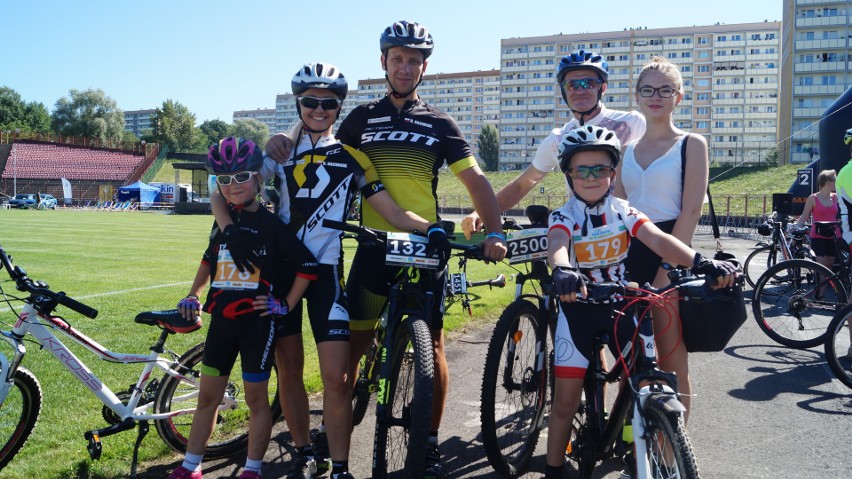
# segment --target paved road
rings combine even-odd
[[[749,319],[724,352],[693,354],[690,359],[694,396],[689,430],[704,478],[809,478],[849,479],[852,473],[852,392],[831,375],[821,348],[803,351],[791,350],[775,344],[761,332],[753,320]],[[447,342],[447,354],[452,374],[449,404],[441,432],[442,447],[449,478],[498,478],[488,464],[479,435],[479,395],[485,352],[490,330],[478,327],[455,335]],[[266,456],[265,477],[283,477],[293,452],[284,425],[278,423],[273,433],[273,440]],[[352,470],[357,478],[369,478],[373,423],[367,420],[354,431],[351,459]],[[205,477],[236,477],[245,457],[205,463]],[[523,478],[541,477],[544,467],[545,430],[529,471]],[[723,238],[725,248],[743,259],[754,242],[740,239]],[[599,465],[595,477],[610,479],[619,477],[620,466],[615,460]],[[145,477],[162,477],[180,463],[176,458],[172,463],[147,467]],[[711,236],[699,235],[694,243],[700,251],[711,252],[715,244]]]

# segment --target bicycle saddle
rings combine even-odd
[[[184,318],[177,309],[171,309],[173,310],[144,312],[138,314],[134,320],[137,323],[152,326],[158,326],[167,330],[172,333],[189,333],[201,328],[202,324],[200,317],[196,317],[196,321],[191,321]]]

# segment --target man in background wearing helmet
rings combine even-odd
[[[558,170],[557,150],[561,140],[567,133],[584,124],[589,124],[603,127],[615,132],[621,144],[625,145],[640,138],[645,132],[645,119],[638,111],[621,111],[608,109],[601,101],[602,95],[607,90],[608,66],[602,56],[594,52],[580,50],[563,57],[556,69],[555,76],[564,101],[572,111],[573,118],[561,128],[554,129],[540,144],[532,162],[521,175],[514,179],[498,191],[496,195],[501,212],[507,210],[515,205],[551,171]],[[478,231],[482,226],[477,212],[473,212],[462,220],[462,229],[468,240],[472,232]]]
[[[368,157],[363,153],[336,140],[333,135],[333,125],[340,113],[348,88],[346,77],[331,63],[318,62],[303,65],[291,79],[291,91],[297,98],[296,106],[300,121],[289,136],[296,142],[292,155],[281,165],[267,158],[260,173],[263,179],[272,177],[279,193],[278,216],[316,257],[319,264],[317,280],[311,283],[305,294],[314,338],[316,342],[323,384],[323,402],[324,422],[311,445],[309,404],[303,380],[304,356],[301,324],[302,312],[301,303],[295,304],[276,344],[282,409],[298,455],[286,477],[294,479],[307,479],[328,469],[331,458],[331,479],[345,479],[353,477],[347,470],[352,419],[351,412],[352,385],[348,378],[350,350],[349,345],[349,315],[346,299],[343,294],[340,231],[322,226],[322,219],[345,221],[356,193],[360,193],[370,207],[396,228],[404,231],[427,230],[430,222],[399,207],[385,189]],[[224,227],[229,224],[225,204],[217,194],[211,200],[218,223]]]
[[[210,147],[207,164],[210,173],[215,174],[219,191],[231,206],[227,212],[231,226],[250,237],[254,246],[250,257],[253,264],[252,271],[238,274],[224,235],[215,225],[205,252],[187,296],[179,302],[178,308],[187,320],[196,319],[202,309],[199,297],[209,281],[210,287],[203,308],[211,317],[203,354],[198,406],[194,415],[184,462],[169,475],[169,479],[202,479],[201,464],[206,445],[216,425],[216,414],[238,353],[241,359],[246,402],[249,407],[249,442],[245,467],[239,477],[243,479],[260,479],[262,462],[267,449],[271,431],[271,419],[267,385],[273,362],[271,354],[275,339],[276,323],[281,316],[287,315],[290,307],[296,305],[317,273],[316,260],[307,248],[271,213],[260,206],[256,199],[261,187],[258,171],[263,161],[262,153],[251,140],[229,137]],[[279,268],[284,259],[295,265],[294,278],[284,278]]]
[[[733,286],[736,268],[732,263],[706,259],[673,236],[665,233],[627,202],[610,194],[616,168],[621,158],[620,143],[614,132],[597,126],[585,125],[568,133],[559,145],[559,166],[574,194],[566,204],[551,213],[548,235],[548,260],[553,272],[554,285],[560,301],[554,344],[556,350],[554,399],[549,418],[545,479],[561,479],[566,450],[581,397],[584,378],[594,351],[594,335],[614,331],[614,311],[621,309],[620,305],[577,302],[578,292],[585,296],[587,283],[615,282],[627,284],[625,263],[631,238],[637,238],[670,264],[690,266],[695,274],[706,274],[716,279],[718,287]],[[634,332],[633,318],[623,316],[623,324],[617,325],[618,343],[609,344],[616,356],[615,344],[627,344]]]

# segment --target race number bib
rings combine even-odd
[[[439,262],[437,258],[428,257],[426,253],[428,238],[404,233],[397,233],[387,232],[386,255],[386,264],[397,266],[413,266],[418,268],[431,269],[437,269]]]
[[[455,295],[467,294],[467,282],[465,273],[455,273],[449,275],[448,280],[448,285],[450,294]]]
[[[547,237],[547,228],[534,228],[516,231],[512,231],[507,237],[508,251],[511,256],[509,260],[510,264],[517,264],[537,260],[541,260],[546,259],[548,246]]]
[[[578,267],[586,269],[600,268],[620,263],[626,258],[628,249],[629,241],[627,230],[625,224],[614,224],[591,229],[586,237],[576,235],[572,238]]]
[[[247,271],[240,272],[226,247],[221,246],[217,258],[217,266],[211,286],[216,288],[223,289],[239,290],[250,289],[257,289],[260,281],[260,271],[258,267],[254,268],[255,272],[251,273]]]

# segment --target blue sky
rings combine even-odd
[[[392,0],[302,2],[263,0],[238,2],[185,0],[154,0],[145,2],[89,0],[81,2],[35,0],[0,3],[0,85],[15,89],[25,101],[39,101],[52,111],[56,101],[73,89],[101,88],[124,110],[155,108],[168,98],[186,105],[199,121],[218,118],[230,123],[233,110],[274,107],[276,94],[288,92],[291,76],[304,62],[323,61],[335,63],[353,84],[359,79],[382,77],[377,39],[383,29],[397,19],[413,19],[428,26],[437,45],[428,67],[428,73],[498,69],[501,38],[623,30],[629,27],[654,28],[782,20],[782,0],[715,0],[697,5],[682,1],[641,3],[634,0],[528,2],[523,0],[461,1],[434,0],[423,2]]]

